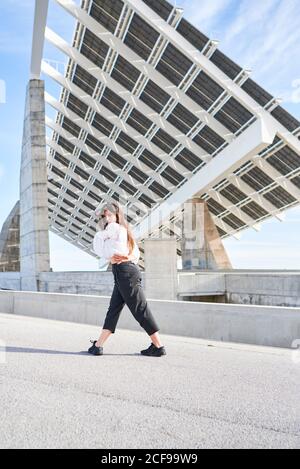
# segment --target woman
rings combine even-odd
[[[110,335],[114,333],[122,310],[125,304],[126,304],[135,318],[150,337],[152,342],[150,346],[146,349],[141,351],[142,355],[158,357],[166,355],[165,347],[161,344],[158,332],[159,328],[148,306],[141,284],[141,273],[138,264],[140,253],[137,244],[134,239],[131,230],[126,221],[122,209],[118,204],[114,202],[105,206],[102,212],[100,223],[100,231],[97,232],[94,239],[93,246],[95,253],[111,262],[114,279],[114,287],[109,306],[102,331],[98,341],[91,341],[93,345],[89,348],[88,352],[94,355],[103,355],[103,345]]]

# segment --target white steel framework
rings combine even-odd
[[[246,228],[260,229],[261,222],[272,216],[282,220],[283,211],[300,203],[300,122],[281,107],[278,101],[250,78],[250,72],[239,67],[218,49],[218,42],[211,40],[184,19],[184,11],[163,0],[83,0],[80,5],[71,0],[54,0],[77,21],[71,45],[46,26],[48,0],[37,0],[34,27],[31,78],[39,78],[41,72],[60,86],[62,94],[57,98],[45,92],[45,102],[57,112],[55,120],[46,117],[46,125],[53,133],[48,139],[49,211],[50,229],[80,248],[94,255],[91,247],[95,229],[94,211],[109,200],[117,200],[124,206],[128,220],[133,225],[136,237],[141,241],[148,236],[176,236],[180,255],[182,209],[184,202],[193,197],[205,199],[221,236],[238,236]],[[44,38],[66,56],[66,69],[63,75],[46,60],[42,60]]]

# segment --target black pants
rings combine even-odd
[[[125,304],[127,305],[136,320],[147,333],[149,336],[160,330],[148,306],[141,283],[141,273],[139,267],[130,261],[112,265],[112,270],[115,282],[113,291],[104,324],[103,329],[107,329],[114,333],[122,310]]]

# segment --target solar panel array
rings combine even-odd
[[[94,210],[113,198],[125,207],[128,221],[134,226],[139,225],[151,211],[164,202],[257,120],[257,116],[235,96],[224,89],[217,76],[210,76],[177,47],[181,37],[188,41],[192,49],[196,49],[257,103],[257,110],[264,108],[293,135],[300,139],[300,122],[283,109],[273,97],[250,78],[245,71],[214,46],[212,41],[192,25],[170,4],[164,0],[143,0],[143,3],[176,31],[175,41],[161,33],[156,22],[146,21],[127,0],[84,0],[81,6],[82,18],[79,17],[70,51],[76,49],[78,55],[69,54],[65,76],[49,75],[62,85],[60,99],[47,102],[57,110],[56,121],[46,120],[47,126],[54,131],[48,141],[49,215],[52,230],[80,248],[92,254],[91,243],[96,230]],[[207,203],[221,236],[233,235],[299,203],[300,185],[300,155],[285,141],[277,136],[272,145],[217,184],[212,182],[210,189],[201,195]],[[148,234],[155,235],[159,230],[167,234],[174,234],[180,242],[182,209],[170,220]],[[87,28],[86,14],[91,20]]]

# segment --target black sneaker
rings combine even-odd
[[[152,342],[151,344],[147,349],[141,350],[140,354],[141,353],[143,355],[147,354],[150,350],[153,350],[151,349],[156,347],[155,346]]]
[[[95,346],[95,343],[98,341],[96,340],[94,341],[90,341],[93,345],[88,349],[88,353],[98,356],[101,355],[103,355],[103,347],[99,347]]]
[[[159,348],[157,347],[152,343],[148,349],[141,351],[141,354],[145,356],[149,356],[158,357],[165,355],[166,355],[166,351],[164,346],[163,346]]]

